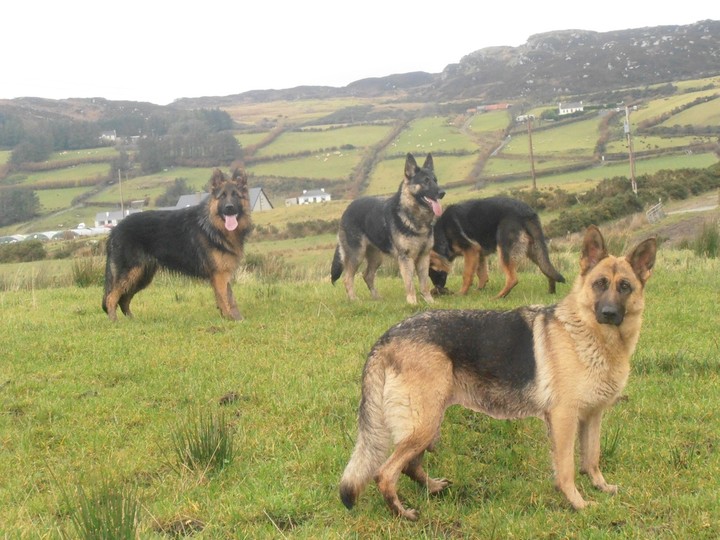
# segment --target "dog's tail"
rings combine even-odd
[[[111,262],[112,258],[111,248],[112,244],[110,239],[108,237],[106,247],[106,261],[104,283],[104,290],[102,300],[102,308],[105,313],[108,313],[107,298],[112,288],[114,281],[113,271]]]
[[[534,259],[540,269],[544,275],[555,282],[564,283],[566,280],[551,263],[547,249],[547,246],[543,231],[538,217],[536,214],[533,218],[526,221],[526,230],[533,240],[532,248]]]
[[[331,266],[331,282],[333,285],[339,279],[343,272],[344,268],[341,255],[339,242],[335,249],[334,255]]]
[[[342,476],[339,489],[341,501],[349,510],[353,507],[361,492],[375,475],[387,457],[390,446],[390,434],[385,423],[383,405],[383,397],[385,381],[385,369],[382,355],[371,352],[364,370],[362,386],[362,397],[359,409],[357,441],[349,462],[346,467]]]

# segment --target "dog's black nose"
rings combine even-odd
[[[230,204],[223,206],[223,215],[235,215],[238,213],[234,205]]]
[[[445,191],[444,190],[440,190],[437,197],[438,199],[442,199],[445,195]]]
[[[619,310],[613,306],[603,306],[597,313],[597,319],[599,323],[604,324],[620,325],[623,320],[623,313]]]

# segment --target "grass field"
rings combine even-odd
[[[374,303],[359,286],[359,302],[349,303],[342,287],[331,287],[325,275],[287,281],[241,273],[234,288],[246,321],[234,324],[218,318],[209,285],[163,274],[134,300],[136,319],[110,323],[100,309],[101,287],[1,290],[0,299],[4,362],[0,362],[0,478],[0,536],[11,538],[55,538],[72,532],[69,516],[82,488],[87,491],[100,482],[135,488],[140,506],[139,538],[166,538],[178,523],[192,524],[199,538],[718,538],[720,529],[717,394],[720,372],[717,307],[720,270],[719,260],[699,258],[686,251],[664,251],[661,247],[654,275],[648,285],[645,323],[624,399],[605,416],[603,441],[605,477],[621,486],[614,498],[593,491],[587,479],[579,478],[579,489],[597,505],[575,513],[553,488],[545,428],[539,420],[498,421],[457,408],[449,409],[438,448],[427,459],[429,472],[455,481],[445,494],[432,498],[405,478],[400,481],[401,495],[422,514],[416,524],[392,518],[376,488],[370,485],[352,512],[345,510],[337,496],[337,483],[354,445],[360,374],[368,348],[387,327],[427,306],[407,306],[398,276],[383,274],[378,285],[384,299]],[[235,458],[220,472],[195,472],[178,467],[172,448],[172,431],[199,411],[224,412],[235,436]],[[435,308],[506,308],[522,304],[552,302],[544,277],[530,268],[520,273],[520,283],[505,301],[491,300],[503,280],[493,261],[488,289],[461,297],[443,297]],[[575,277],[578,255],[576,246],[551,256],[567,277]],[[461,278],[455,273],[449,283],[456,290]],[[561,297],[569,288],[558,286]]]

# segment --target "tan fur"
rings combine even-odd
[[[590,226],[586,234],[579,274],[569,295],[553,308],[530,306],[507,312],[526,322],[531,334],[533,363],[534,375],[528,382],[514,383],[507,373],[492,374],[499,359],[475,356],[473,362],[459,360],[448,353],[464,341],[462,336],[428,337],[426,329],[435,325],[444,329],[457,320],[455,313],[473,313],[480,317],[501,317],[494,312],[425,312],[393,327],[374,347],[365,366],[357,445],[341,479],[341,499],[350,508],[372,476],[393,513],[412,520],[419,516],[416,510],[405,508],[398,497],[396,483],[403,472],[434,493],[449,485],[449,480],[430,478],[422,468],[423,453],[435,445],[446,408],[455,403],[497,418],[541,417],[547,424],[556,486],[576,510],[588,504],[575,486],[574,443],[579,440],[580,471],[588,475],[597,489],[614,495],[618,487],[607,483],[600,469],[600,427],[603,413],[619,399],[628,378],[631,357],[639,338],[644,302],[644,287],[652,272],[656,248],[655,239],[646,240],[625,257],[608,256],[599,229]],[[508,347],[514,336],[482,335],[481,339],[498,340],[498,347]],[[385,460],[390,440],[395,446],[393,453]]]

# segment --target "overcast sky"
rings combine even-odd
[[[102,97],[114,100],[147,101],[163,105],[183,97],[223,96],[251,90],[292,88],[301,85],[324,85],[340,87],[363,78],[418,71],[438,73],[467,54],[487,46],[519,46],[531,35],[554,30],[576,29],[602,31],[663,25],[684,25],[707,19],[720,20],[720,2],[688,0],[679,3],[607,0],[603,2],[552,1],[488,2],[465,0],[447,0],[436,2],[391,0],[347,2],[340,0],[209,0],[190,2],[66,0],[54,1],[13,0],[4,4],[0,24],[0,100],[28,96],[58,99],[73,97]]]

